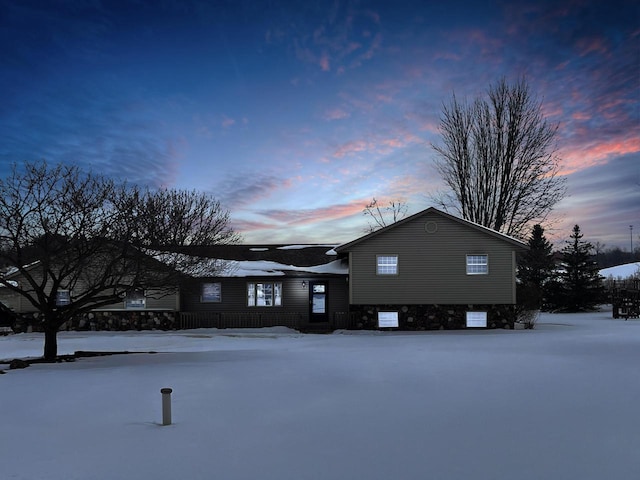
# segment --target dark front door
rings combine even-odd
[[[326,282],[310,282],[309,294],[310,312],[310,322],[328,322],[328,290]]]

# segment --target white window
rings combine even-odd
[[[466,255],[466,270],[467,274],[471,275],[484,274],[488,274],[488,255],[484,254],[475,254],[471,255]]]
[[[216,282],[214,283],[203,283],[201,287],[201,297],[200,301],[203,303],[219,303],[222,301],[221,296],[221,282]]]
[[[71,291],[69,290],[58,290],[56,293],[56,306],[65,306],[70,304],[71,302]]]
[[[144,290],[133,290],[126,293],[125,302],[125,309],[142,309],[146,308],[146,298]]]
[[[248,306],[282,306],[282,283],[247,283],[247,292]]]
[[[377,255],[377,275],[398,275],[398,255]]]
[[[468,311],[466,314],[466,328],[487,328],[487,312],[475,312]]]

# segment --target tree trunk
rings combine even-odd
[[[55,322],[46,318],[44,326],[45,339],[44,344],[44,358],[46,361],[53,362],[57,359],[57,336],[58,328]]]

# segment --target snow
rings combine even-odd
[[[296,245],[289,245],[278,247],[277,248],[277,249],[282,250],[293,250],[309,248],[322,247],[328,247],[333,248],[337,246],[336,244],[298,244]]]
[[[607,268],[600,270],[600,275],[606,278],[611,277],[615,279],[623,279],[628,278],[639,275],[640,271],[640,262],[635,262]]]
[[[158,353],[85,358],[70,363],[38,364],[0,376],[1,478],[23,480],[104,480],[117,478],[270,480],[423,479],[469,480],[610,479],[640,479],[640,433],[638,364],[640,359],[640,320],[613,320],[609,309],[589,314],[543,314],[535,330],[477,330],[430,332],[338,332],[332,335],[304,335],[289,329],[225,330],[208,329],[173,332],[64,332],[59,335],[60,354],[80,350],[154,351]],[[0,358],[40,356],[42,334],[22,334],[0,337]],[[173,425],[161,426],[161,393],[162,387],[172,387]]]
[[[224,267],[223,272],[216,275],[219,277],[237,277],[260,276],[283,276],[285,271],[293,271],[305,273],[348,274],[348,267],[345,262],[339,260],[335,260],[325,264],[310,266],[303,266],[286,265],[278,262],[268,261],[234,261],[220,260],[221,263]]]

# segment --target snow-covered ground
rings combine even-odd
[[[35,365],[0,376],[0,476],[3,480],[222,479],[306,480],[355,479],[535,480],[546,479],[615,480],[640,479],[640,320],[613,320],[609,309],[593,314],[542,315],[536,330],[514,331],[489,330],[415,333],[343,332],[330,335],[303,335],[282,328],[247,331],[203,330],[176,332],[72,332],[59,334],[60,354],[83,350],[155,351],[159,353],[86,358],[71,363]],[[42,337],[36,333],[0,337],[0,359],[41,355]],[[161,387],[172,387],[174,425],[161,426]]]

